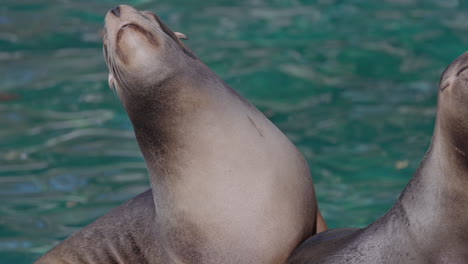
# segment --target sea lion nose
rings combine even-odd
[[[115,7],[110,10],[115,16],[120,17],[120,6],[117,6]]]

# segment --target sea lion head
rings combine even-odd
[[[178,38],[187,38],[183,34],[171,31],[155,14],[147,11],[137,11],[133,7],[125,5],[120,5],[108,11],[105,18],[105,24],[103,42],[103,51],[109,70],[109,84],[111,88],[115,88],[118,92],[135,93],[145,88],[156,86],[177,73],[178,67],[181,67],[187,59],[196,59],[192,52],[187,49]]]
[[[437,122],[436,126],[440,131],[450,142],[452,146],[463,151],[468,150],[468,52],[465,52],[454,60],[445,70],[442,75],[439,84],[439,90],[437,116]]]

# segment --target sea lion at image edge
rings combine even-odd
[[[105,19],[104,54],[110,71],[109,84],[114,87],[132,122],[137,140],[144,157],[149,172],[151,191],[127,202],[70,237],[46,254],[38,263],[133,263],[135,258],[140,263],[284,263],[293,250],[306,238],[325,228],[317,208],[314,191],[308,167],[302,155],[285,136],[253,106],[231,89],[177,39],[185,35],[176,34],[163,24],[157,16],[149,12],[140,12],[129,6],[121,5],[109,11]],[[153,203],[149,203],[151,194]]]
[[[382,217],[363,229],[335,229],[329,230],[308,239],[295,250],[288,262],[292,264],[305,263],[311,264],[318,263],[324,264],[355,263],[373,264],[413,263],[421,264],[432,263],[468,263],[468,99],[468,53],[464,53],[450,64],[444,72],[439,83],[437,113],[433,137],[429,149],[414,175],[391,209]]]

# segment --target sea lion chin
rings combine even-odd
[[[151,32],[135,24],[126,24],[118,30],[116,37],[116,53],[120,61],[124,64],[131,64],[127,67],[132,67],[137,69],[150,66],[149,61],[151,61],[158,57],[160,43]]]

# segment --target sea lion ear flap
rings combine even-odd
[[[190,40],[189,39],[185,34],[178,32],[174,32],[174,33],[177,37],[177,38],[186,40]]]

